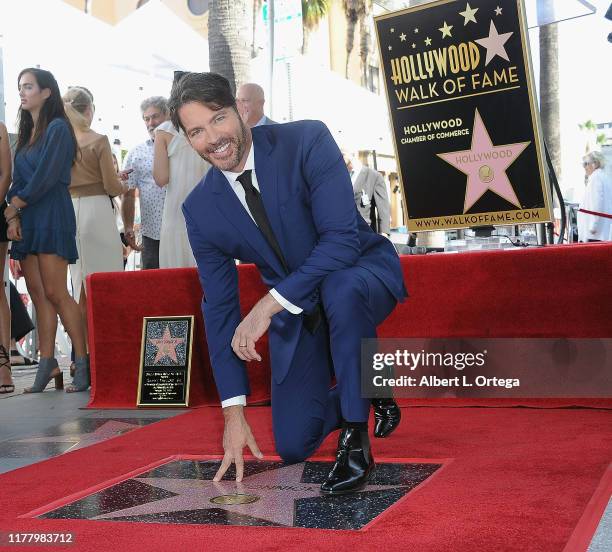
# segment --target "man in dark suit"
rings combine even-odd
[[[215,480],[219,480],[234,461],[239,481],[243,476],[243,448],[247,445],[255,456],[262,457],[243,412],[249,390],[244,361],[261,360],[255,344],[268,329],[272,372],[272,420],[277,452],[287,462],[299,462],[309,457],[329,433],[341,427],[337,460],[321,489],[323,493],[336,494],[356,491],[366,486],[373,462],[367,429],[370,401],[360,395],[360,339],[376,337],[376,327],[406,295],[399,259],[390,241],[372,232],[356,211],[350,179],[338,147],[323,122],[311,121],[248,128],[240,117],[227,79],[213,73],[188,73],[173,88],[170,104],[172,122],[183,129],[192,147],[214,166],[184,201],[183,210],[204,293],[203,308],[209,354],[225,417],[224,458]],[[235,259],[255,263],[270,290],[241,321]],[[399,409],[392,399],[375,404],[376,434],[386,436],[399,424]],[[338,384],[331,388],[332,374]]]

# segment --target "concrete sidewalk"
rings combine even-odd
[[[23,388],[33,385],[37,367],[13,367],[13,378],[16,388],[14,394],[0,395],[0,473],[26,466],[81,447],[90,445],[151,423],[182,413],[187,409],[90,410],[85,408],[89,400],[89,392],[69,393],[55,390],[53,380],[43,393],[23,394]],[[64,358],[59,361],[64,377],[64,385],[70,384],[69,358]]]

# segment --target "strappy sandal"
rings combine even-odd
[[[3,345],[0,345],[0,368],[4,367],[8,369],[10,375],[12,373],[10,359],[9,355],[6,349]],[[7,394],[14,393],[15,389],[15,384],[2,384],[0,387],[0,394]]]
[[[22,355],[16,350],[12,349],[10,352],[11,360],[11,364],[14,366],[35,366],[39,364],[39,362],[24,355]],[[21,357],[22,361],[14,360]]]

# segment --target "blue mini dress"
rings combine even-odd
[[[11,259],[22,260],[30,254],[54,254],[66,259],[70,265],[78,259],[76,243],[76,223],[74,209],[68,188],[71,180],[71,170],[76,146],[66,120],[57,117],[48,126],[45,132],[34,145],[21,148],[15,155],[13,177],[13,183],[7,195],[8,201],[15,195],[28,204],[21,211],[22,240],[11,242]]]

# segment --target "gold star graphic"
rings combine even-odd
[[[498,6],[497,6],[495,10],[494,10],[497,16],[501,15],[502,13],[502,8]]]
[[[425,42],[426,46],[431,46],[432,41],[431,38],[427,37],[424,42]]]
[[[413,49],[416,48],[416,44],[414,43],[412,43],[412,47]]]
[[[418,27],[417,29],[416,27],[414,30],[414,33],[418,33],[419,31]]]
[[[390,44],[388,47],[389,52],[390,51],[392,50],[392,46]]]
[[[464,26],[468,24],[468,22],[473,21],[471,22],[477,23],[475,16],[475,15],[479,8],[471,8],[469,4],[470,3],[467,3],[465,11],[458,13],[464,17]]]
[[[391,33],[394,33],[396,31],[394,30],[396,29],[392,28],[390,30]]]
[[[451,30],[454,27],[451,25],[449,26],[446,22],[445,20],[444,23],[443,27],[438,29],[438,30],[442,32],[442,38],[443,38],[447,37],[445,36],[452,37]]]
[[[406,40],[406,36],[408,36],[404,33],[403,32],[400,36],[400,39],[402,42]]]

